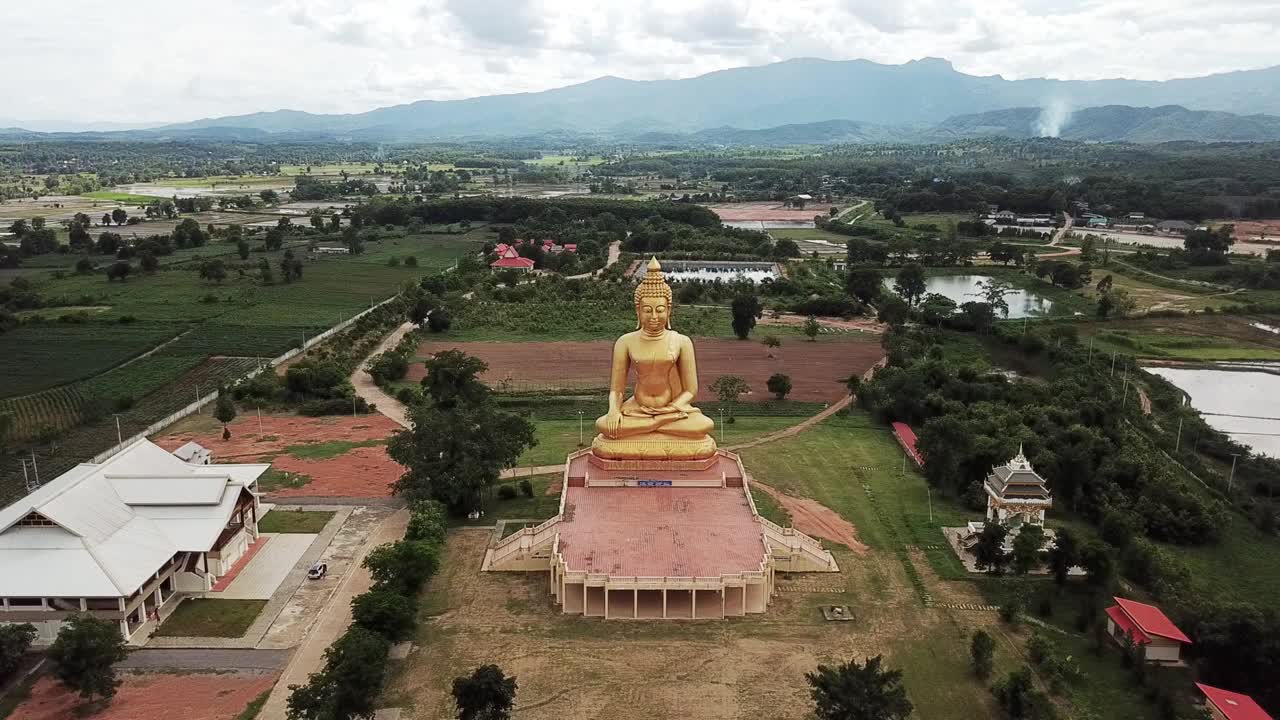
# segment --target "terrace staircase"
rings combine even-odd
[[[779,572],[839,572],[839,568],[832,554],[822,546],[818,540],[793,528],[785,528],[761,516],[757,516],[763,532],[765,540],[774,559],[774,567]]]
[[[549,568],[552,549],[559,528],[560,516],[557,515],[534,527],[526,527],[491,544],[486,551],[482,565],[481,571],[510,571],[545,570]]]

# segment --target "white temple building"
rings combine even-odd
[[[142,438],[99,464],[82,463],[0,511],[0,623],[32,623],[39,632],[37,643],[51,643],[66,618],[80,611],[117,622],[126,640],[148,622],[158,621],[160,609],[186,592],[205,592],[234,565],[258,534],[257,478],[269,468],[269,464],[204,464],[198,452],[189,463]]]
[[[1025,524],[1044,525],[1046,512],[1052,505],[1052,498],[1044,479],[1035,472],[1020,446],[1018,454],[1004,465],[995,467],[985,480],[984,488],[988,497],[986,520],[1013,528]]]

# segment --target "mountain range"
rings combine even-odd
[[[615,140],[774,144],[929,140],[999,134],[1020,137],[1058,135],[1079,140],[1157,142],[1170,140],[1241,141],[1277,139],[1280,110],[1280,66],[1159,82],[1130,80],[1065,81],[1044,79],[1015,80],[961,73],[945,60],[928,58],[899,65],[884,65],[865,60],[835,61],[804,59],[719,71],[688,79],[640,81],[609,77],[546,91],[446,101],[426,100],[353,114],[317,114],[288,110],[214,118],[103,135],[158,139],[206,138],[303,140],[424,141],[536,136],[550,133]]]

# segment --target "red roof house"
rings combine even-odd
[[[509,269],[521,272],[530,272],[533,270],[535,263],[532,259],[517,256],[515,257],[502,257],[490,264],[492,270],[505,270]]]
[[[1154,606],[1122,598],[1115,597],[1116,604],[1106,609],[1108,632],[1118,644],[1124,644],[1125,635],[1132,637],[1134,643],[1142,648],[1143,656],[1147,662],[1176,664],[1180,662],[1181,645],[1192,642],[1160,609]]]
[[[917,437],[914,432],[907,424],[900,422],[892,422],[891,426],[898,441],[903,448],[912,459],[918,467],[922,466],[923,460],[916,448]]]
[[[1196,683],[1197,688],[1205,695],[1207,705],[1214,720],[1274,720],[1271,716],[1256,703],[1250,696],[1202,684]]]

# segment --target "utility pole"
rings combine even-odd
[[[579,423],[578,421],[579,439],[578,444],[580,447],[584,445],[583,432],[583,419],[584,411],[580,410],[577,411],[578,417]]]
[[[32,467],[36,483],[38,487],[39,481],[38,468],[36,460],[36,455],[34,449],[32,449],[31,454],[32,463]]]
[[[1234,473],[1236,466],[1237,459],[1239,455],[1238,453],[1233,453],[1232,456],[1233,459],[1228,483],[1228,487],[1229,493],[1233,488]]]
[[[115,419],[117,430],[118,445],[123,445],[119,414],[112,415]]]
[[[260,405],[256,407],[259,427],[259,431],[260,438],[263,434],[263,427],[262,422]]]
[[[1180,445],[1180,438],[1183,425],[1183,418],[1180,418],[1177,433],[1175,444],[1175,453],[1179,451]]]
[[[902,458],[902,462],[900,470],[900,478],[905,476],[905,468],[907,457],[906,453],[904,451]]]
[[[1094,342],[1095,339],[1094,336],[1090,336],[1090,341],[1088,351],[1088,355],[1087,360],[1091,363],[1091,359]]]
[[[357,418],[357,396],[353,395],[352,397],[353,413],[353,418]]]
[[[1110,376],[1114,377],[1114,373],[1116,358],[1116,351],[1113,351],[1111,365]]]
[[[931,499],[931,487],[926,485],[927,496],[929,517],[929,522],[931,526],[933,522],[932,512]]]
[[[1127,371],[1126,371],[1123,384],[1124,390],[1122,401],[1122,409],[1127,401],[1128,384],[1127,375]]]
[[[719,425],[720,431],[720,443],[723,444],[724,440],[724,411],[722,406],[719,411],[720,417],[720,421]]]
[[[197,413],[202,415],[202,408],[199,406],[200,396],[198,383],[196,383],[194,387],[195,393],[195,401],[197,405]]]

